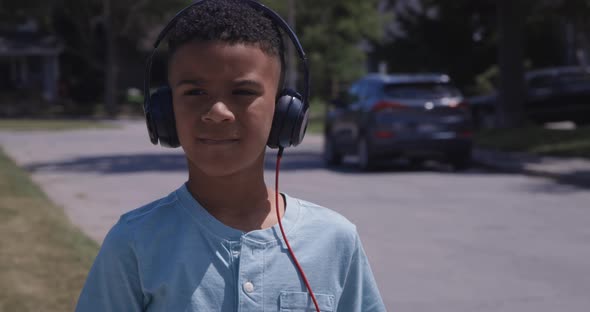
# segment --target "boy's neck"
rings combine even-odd
[[[219,221],[228,226],[245,232],[272,227],[278,222],[275,210],[275,192],[266,186],[262,169],[239,173],[230,177],[209,177],[189,166],[189,179],[187,185],[189,191],[206,210]],[[282,217],[285,207],[284,200],[281,195],[279,199],[280,213]]]

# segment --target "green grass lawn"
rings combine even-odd
[[[590,158],[590,127],[582,127],[572,130],[554,130],[531,126],[529,127],[514,129],[495,129],[483,131],[475,135],[475,141],[478,146],[506,151],[519,151],[542,155],[546,155],[574,157],[583,157]]]
[[[316,118],[311,118],[308,125],[307,132],[314,134],[322,134],[324,129],[324,121],[322,117],[322,119]]]
[[[0,311],[72,311],[87,273],[98,250],[98,244],[90,239],[69,223],[62,210],[51,203],[48,199],[30,179],[27,173],[18,167],[0,151]]]
[[[0,130],[30,131],[35,130],[52,130],[50,131],[67,130],[83,129],[94,128],[116,128],[117,126],[111,123],[101,121],[87,120],[78,120],[56,119],[0,119]]]

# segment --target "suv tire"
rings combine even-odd
[[[364,171],[369,171],[373,169],[375,161],[374,157],[371,152],[368,140],[364,137],[360,137],[357,147],[358,149],[357,153],[359,161],[359,168]]]
[[[449,161],[454,171],[464,171],[470,168],[472,163],[472,160],[471,151],[463,151],[465,152],[455,153],[450,155],[449,157]]]
[[[340,165],[342,162],[343,157],[342,154],[338,153],[335,148],[333,141],[333,138],[329,135],[325,135],[324,140],[323,157],[325,164],[329,166],[333,166]]]

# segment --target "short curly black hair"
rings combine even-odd
[[[168,44],[170,56],[183,44],[192,41],[220,41],[232,44],[240,43],[258,45],[267,55],[278,56],[283,65],[284,49],[280,30],[271,19],[242,0],[207,0],[197,5],[192,7],[179,18],[168,34]]]

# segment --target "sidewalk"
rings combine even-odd
[[[584,187],[590,187],[590,159],[580,158],[570,158],[543,156],[517,152],[502,152],[475,147],[473,151],[473,161],[480,165],[497,170],[522,173],[531,175],[551,178],[563,183],[576,185]]]

